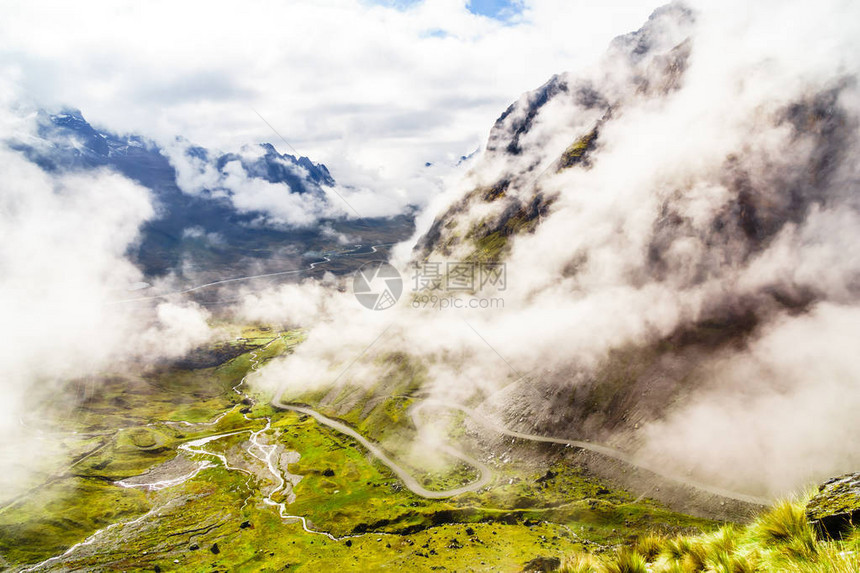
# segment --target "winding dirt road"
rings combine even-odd
[[[721,497],[758,505],[770,505],[771,501],[764,498],[741,493],[707,484],[669,473],[653,465],[641,461],[620,450],[599,444],[585,441],[564,439],[520,432],[508,429],[483,415],[473,409],[460,404],[436,400],[425,400],[417,406],[436,406],[460,411],[464,413],[473,421],[500,434],[519,439],[537,442],[563,445],[586,450],[620,461],[632,467],[644,470],[670,481]]]
[[[458,459],[476,468],[479,473],[478,479],[468,485],[441,491],[435,491],[429,490],[419,483],[413,476],[394,461],[376,444],[367,439],[345,424],[325,416],[310,408],[281,403],[277,397],[272,404],[279,408],[311,416],[322,424],[354,439],[358,442],[397,476],[410,491],[422,497],[433,499],[439,499],[451,497],[465,493],[475,491],[485,486],[490,482],[491,476],[490,469],[483,463],[449,446],[441,446],[440,449],[449,455]]]
[[[770,506],[771,500],[721,488],[669,473],[655,466],[639,461],[623,451],[600,444],[578,440],[571,440],[513,431],[490,419],[471,408],[460,404],[436,400],[425,400],[412,406],[409,411],[416,428],[421,431],[422,425],[419,414],[427,407],[446,408],[462,412],[474,422],[500,434],[523,440],[563,445],[583,449],[624,463],[632,467],[646,471],[672,482],[720,497],[757,505]],[[311,416],[322,424],[355,439],[394,473],[410,491],[422,497],[434,499],[446,498],[481,489],[491,481],[491,469],[483,463],[448,445],[438,446],[442,451],[475,467],[479,474],[478,479],[468,485],[441,491],[431,491],[422,486],[414,477],[395,462],[376,444],[370,441],[345,424],[327,417],[312,409],[282,402],[282,391],[272,401],[273,406],[281,409],[294,411]]]

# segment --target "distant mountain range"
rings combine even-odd
[[[388,218],[354,220],[332,217],[307,228],[260,224],[261,213],[250,210],[237,210],[231,202],[229,189],[205,189],[192,194],[180,187],[175,166],[168,151],[151,141],[136,135],[123,136],[94,128],[77,109],[69,109],[57,114],[38,113],[38,140],[13,144],[16,148],[45,170],[53,172],[110,168],[150,189],[156,201],[157,217],[143,226],[141,242],[130,256],[148,276],[160,276],[172,271],[180,275],[198,271],[215,274],[236,271],[249,264],[271,268],[272,258],[277,255],[279,267],[302,264],[303,255],[308,252],[319,253],[338,246],[337,236],[347,236],[353,242],[389,242],[403,239],[412,232],[412,214]],[[284,194],[296,193],[325,203],[324,187],[332,187],[336,183],[327,167],[306,157],[281,154],[269,142],[249,147],[250,153],[219,153],[177,139],[177,145],[188,158],[220,172],[230,163],[239,162],[247,180],[258,180],[283,186]]]

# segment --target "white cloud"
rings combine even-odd
[[[642,90],[644,78],[652,88],[664,79],[660,65],[635,67],[617,55],[568,79],[588,78],[613,101],[612,118],[602,124],[591,168],[540,172],[593,126],[605,110],[588,110],[569,92],[539,110],[517,156],[487,153],[467,179],[458,183],[422,217],[421,226],[480,185],[511,178],[504,200],[471,202],[443,224],[441,243],[451,238],[454,262],[476,248],[462,238],[506,209],[512,196],[529,203],[537,189],[557,198],[534,232],[513,237],[506,292],[480,294],[505,297],[504,310],[420,312],[409,307],[409,291],[396,309],[375,313],[347,304],[349,295],[306,293],[310,300],[341,301],[336,313],[303,315],[299,296],[258,295],[244,306],[265,305],[317,323],[294,355],[260,370],[259,382],[290,392],[308,385],[377,383],[383,353],[398,351],[420,357],[428,367],[426,390],[431,396],[478,403],[522,374],[532,374],[509,402],[499,399],[505,422],[619,443],[647,459],[707,481],[766,494],[784,494],[810,480],[848,470],[859,460],[840,435],[857,430],[857,361],[849,341],[856,340],[859,260],[850,247],[858,242],[858,109],[858,5],[836,2],[698,5],[689,65],[676,91]],[[581,410],[583,419],[564,418],[579,407],[571,388],[595,382],[610,350],[640,347],[657,354],[653,342],[667,340],[677,353],[660,355],[688,369],[685,377],[659,363],[626,398],[635,405],[607,412]],[[671,334],[688,334],[727,317],[740,323],[746,309],[755,311],[758,329],[715,357],[712,348],[677,345]],[[671,26],[658,27],[659,50],[670,50],[686,37]],[[600,415],[626,418],[614,434]],[[406,244],[396,250],[401,264],[414,255]],[[824,301],[804,309],[807,292]],[[659,394],[659,406],[637,408]],[[642,431],[633,429],[633,416],[640,416]],[[437,248],[433,260],[446,260]],[[356,364],[336,378],[358,356]]]
[[[857,360],[853,345],[860,333],[860,310],[855,306],[840,306],[823,303],[806,316],[784,317],[769,326],[747,353],[734,353],[714,359],[701,371],[710,383],[665,419],[643,427],[646,443],[640,455],[672,464],[677,468],[730,486],[774,493],[786,493],[809,481],[819,481],[840,473],[853,471],[860,461],[853,436],[860,432],[860,418],[856,414],[860,383]]]
[[[542,82],[552,73],[580,66],[597,56],[614,35],[636,28],[658,2],[650,0],[612,2],[544,0],[526,1],[524,13],[509,25],[468,12],[465,0],[424,0],[403,11],[356,0],[275,2],[256,0],[237,2],[148,2],[92,0],[71,4],[47,0],[6,2],[0,28],[0,68],[15,78],[38,105],[74,105],[95,123],[110,129],[138,133],[168,142],[178,133],[205,147],[232,149],[253,141],[281,142],[252,110],[256,109],[303,154],[330,166],[337,181],[374,190],[354,199],[362,215],[390,214],[408,203],[423,203],[438,187],[420,172],[425,162],[448,163],[482,145],[491,122],[518,94]]]
[[[305,169],[282,160],[283,166],[294,173],[300,181],[308,182],[307,187],[311,191],[304,193],[302,189],[292,189],[287,182],[274,183],[259,177],[250,176],[238,158],[226,162],[219,170],[212,161],[188,153],[188,144],[183,141],[175,141],[163,149],[177,173],[177,184],[183,192],[192,195],[206,195],[212,198],[229,201],[239,213],[259,213],[261,218],[258,223],[277,227],[306,227],[315,225],[320,218],[343,215],[343,208],[339,198],[325,200],[326,196],[317,192]],[[257,153],[253,148],[242,149],[246,153]]]
[[[149,361],[178,356],[211,337],[206,313],[194,304],[162,302],[151,305],[118,305],[110,302],[124,298],[143,279],[139,270],[126,259],[126,250],[136,242],[140,226],[154,214],[149,191],[120,176],[106,171],[65,175],[47,173],[17,153],[0,144],[0,256],[0,312],[5,337],[0,352],[3,374],[0,386],[0,464],[4,469],[0,481],[3,497],[14,495],[38,461],[22,453],[45,447],[20,421],[29,414],[28,406],[42,396],[74,406],[74,398],[63,392],[65,383],[72,378],[121,371],[129,359]],[[32,125],[17,119],[0,106],[0,139],[31,132]],[[50,430],[53,420],[38,419],[38,427]]]

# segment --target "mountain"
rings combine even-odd
[[[838,317],[855,316],[860,296],[860,266],[849,245],[860,237],[860,206],[857,201],[857,78],[837,68],[830,76],[820,69],[801,80],[774,72],[764,64],[731,63],[728,79],[713,76],[702,61],[717,69],[727,57],[699,41],[697,15],[683,4],[673,3],[655,11],[641,29],[615,39],[594,69],[556,75],[541,87],[520,97],[494,122],[484,154],[467,177],[470,189],[441,210],[417,242],[411,258],[415,266],[460,261],[507,264],[508,289],[466,293],[476,296],[505,298],[504,312],[476,316],[471,324],[493,346],[482,366],[502,380],[452,387],[438,380],[422,387],[430,396],[456,394],[507,427],[526,433],[605,443],[706,482],[757,494],[774,494],[853,469],[860,459],[838,439],[842,429],[823,420],[851,420],[857,403],[840,401],[857,376],[852,359],[838,348],[845,331]],[[431,362],[448,360],[412,337],[408,351]],[[617,479],[627,480],[624,469],[594,467]],[[784,424],[802,409],[810,409],[802,424]],[[439,299],[464,295],[455,288],[432,293]],[[500,354],[510,368],[496,369]]]
[[[503,112],[491,129],[482,163],[475,171],[488,171],[481,185],[457,201],[437,218],[416,246],[416,258],[425,259],[437,254],[448,256],[455,250],[472,256],[499,259],[507,249],[507,238],[533,231],[540,217],[548,214],[557,196],[541,188],[541,176],[576,167],[587,169],[598,145],[601,127],[614,119],[612,113],[635,100],[666,97],[678,89],[691,51],[689,36],[694,20],[693,13],[682,4],[673,3],[656,10],[641,29],[614,39],[605,60],[619,63],[595,78],[568,73],[555,76],[538,89],[525,94]],[[467,213],[485,209],[489,203],[492,215],[477,222]],[[559,127],[548,136],[544,122],[549,117]],[[561,106],[565,109],[563,121],[550,116]],[[540,139],[529,138],[535,133]]]
[[[340,246],[332,237],[347,236],[355,243],[390,242],[407,237],[411,231],[411,215],[355,221],[333,215],[323,215],[311,224],[299,225],[274,224],[266,218],[265,206],[239,209],[234,199],[237,192],[216,178],[205,182],[212,187],[182,189],[180,185],[179,162],[195,162],[188,169],[204,168],[222,174],[234,163],[245,181],[262,181],[273,185],[280,195],[294,194],[315,205],[327,205],[324,188],[336,186],[336,182],[326,167],[305,157],[279,153],[270,143],[248,146],[240,152],[222,153],[209,150],[178,139],[174,148],[168,149],[137,135],[121,135],[93,128],[79,110],[71,109],[56,114],[38,113],[38,140],[14,144],[32,161],[48,171],[81,171],[100,168],[112,169],[150,189],[156,204],[157,216],[143,226],[140,244],[131,255],[149,278],[173,272],[182,276],[188,273],[222,278],[225,274],[241,272],[250,265],[262,271],[282,270],[284,265],[304,266],[303,253],[327,251]],[[281,260],[273,267],[270,259],[277,254]]]
[[[656,11],[640,29],[616,39],[595,68],[556,75],[509,106],[494,123],[484,152],[420,236],[409,261],[415,274],[412,293],[390,309],[368,310],[343,288],[348,277],[258,291],[217,319],[220,337],[180,358],[64,380],[64,394],[44,383],[17,422],[48,448],[32,485],[8,494],[0,513],[0,566],[15,570],[290,571],[856,571],[860,498],[856,436],[860,434],[856,341],[860,335],[860,193],[860,95],[855,77],[822,61],[802,80],[757,53],[745,61],[724,40],[710,45],[697,13],[675,2]],[[318,223],[376,240],[402,233],[410,218],[359,223],[327,218],[325,187],[336,184],[325,166],[280,153],[267,144],[224,154],[181,142],[171,148],[95,130],[75,111],[45,118],[40,140],[19,148],[49,170],[114,169],[153,189],[162,213],[146,230],[138,258],[155,262],[154,271],[187,272],[189,259],[220,273],[245,261],[300,259],[333,239],[244,192],[251,189],[288,193]],[[356,277],[354,285],[400,294],[401,276],[377,270]],[[507,280],[464,287],[456,280],[501,267]],[[800,499],[773,501],[840,473]]]

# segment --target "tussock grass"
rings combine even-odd
[[[719,573],[753,573],[759,570],[759,560],[756,553],[746,555],[732,554],[728,552],[719,552],[711,557],[709,570]]]
[[[642,535],[629,547],[619,548],[614,552],[586,559],[580,556],[570,558],[562,571],[572,572],[619,573],[635,572],[664,573],[751,573],[755,572],[828,573],[860,573],[860,527],[841,541],[819,539],[805,517],[805,497],[798,500],[787,500],[779,502],[746,526],[726,525],[712,533],[693,536],[679,536],[668,539],[657,534]]]
[[[826,546],[821,548],[814,562],[807,561],[795,563],[786,570],[797,573],[860,573],[860,552],[837,546],[837,544],[826,544]]]
[[[737,544],[738,534],[736,527],[731,524],[722,528],[715,534],[711,537],[710,546],[715,550],[722,551],[730,555],[734,550]]]
[[[639,537],[635,545],[636,551],[640,553],[648,563],[655,561],[663,550],[666,544],[666,540],[663,536],[654,534],[649,534]]]
[[[766,543],[781,542],[788,540],[807,537],[811,529],[805,517],[803,508],[787,500],[779,503],[758,519],[755,525],[758,533]]]
[[[691,546],[691,542],[690,538],[684,537],[678,537],[668,541],[665,546],[664,554],[670,559],[676,561],[680,561],[689,550]]]
[[[711,555],[709,553],[709,547],[700,542],[692,542],[688,550],[682,559],[681,563],[685,570],[692,572],[704,571]]]
[[[602,573],[648,573],[647,563],[644,557],[634,550],[626,548],[620,548],[615,553],[612,559],[603,565]]]
[[[565,560],[559,570],[559,573],[600,573],[600,566],[598,560],[589,554],[579,554],[570,557]]]

